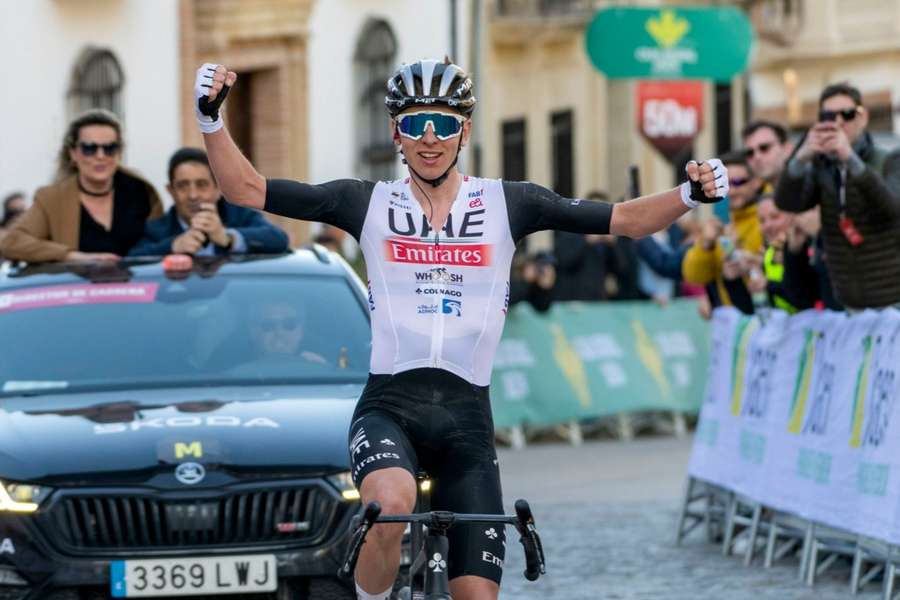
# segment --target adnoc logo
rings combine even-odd
[[[444,298],[442,302],[442,312],[445,314],[450,314],[459,317],[461,316],[461,301],[447,298]]]

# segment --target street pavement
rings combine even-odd
[[[544,544],[548,574],[535,583],[524,580],[522,550],[514,531],[508,530],[507,556],[501,600],[646,600],[655,599],[728,600],[843,600],[851,597],[848,584],[849,567],[835,567],[818,578],[815,588],[809,588],[797,580],[797,559],[787,558],[768,570],[762,568],[760,556],[752,567],[744,568],[742,558],[722,556],[719,545],[709,544],[698,529],[679,546],[674,545],[676,523],[692,440],[669,437],[644,437],[631,441],[593,441],[577,447],[561,443],[538,443],[521,450],[501,449],[499,453],[505,500],[510,511],[516,498],[525,498],[530,502]],[[864,600],[880,598],[880,584],[871,584],[857,598]]]

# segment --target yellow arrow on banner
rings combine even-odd
[[[554,322],[550,327],[554,340],[553,355],[567,380],[571,385],[582,407],[591,407],[592,400],[583,361],[575,349],[568,340],[561,326]]]

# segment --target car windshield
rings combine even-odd
[[[240,385],[316,382],[358,382],[367,376],[371,335],[366,310],[343,277],[299,276],[221,275],[209,278],[192,277],[182,280],[136,278],[124,283],[82,283],[13,289],[0,294],[0,396],[12,395],[179,386]]]

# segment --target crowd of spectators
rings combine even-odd
[[[116,261],[127,256],[161,256],[173,253],[216,256],[245,253],[278,253],[286,251],[289,245],[286,233],[265,219],[260,213],[224,202],[204,150],[192,148],[180,148],[169,158],[167,190],[174,203],[164,215],[162,201],[151,183],[121,163],[125,142],[121,124],[113,113],[97,108],[79,116],[68,125],[59,151],[54,182],[35,191],[31,206],[27,207],[24,194],[16,193],[6,197],[0,228],[0,258],[27,263],[58,261]]]
[[[820,94],[817,122],[793,144],[788,129],[775,121],[754,120],[742,129],[742,147],[720,157],[728,168],[730,189],[725,222],[710,214],[698,221],[683,220],[669,231],[634,242],[620,237],[555,233],[556,284],[549,296],[554,300],[627,300],[651,298],[662,305],[674,295],[694,295],[699,288],[699,313],[708,319],[715,306],[734,306],[747,315],[776,308],[792,313],[810,308],[855,311],[900,306],[900,149],[890,151],[878,147],[867,129],[868,114],[859,91],[847,83],[829,85]],[[605,200],[602,193],[590,193],[587,200]]]
[[[742,147],[721,157],[729,171],[730,188],[725,222],[712,215],[699,220],[691,213],[664,232],[642,239],[554,232],[552,251],[515,253],[510,283],[509,304],[527,301],[537,310],[546,312],[554,301],[652,300],[664,306],[673,296],[698,296],[700,313],[707,318],[716,306],[733,306],[750,315],[771,306],[791,312],[814,307],[854,311],[900,305],[900,150],[888,151],[877,146],[868,130],[868,114],[859,91],[845,82],[825,87],[820,96],[817,122],[793,144],[788,129],[776,122],[756,119],[742,130]],[[125,142],[118,118],[104,110],[92,110],[73,120],[63,136],[54,183],[36,191],[30,208],[23,193],[11,193],[4,199],[0,219],[0,257],[21,262],[117,260],[125,256],[160,256],[172,253],[216,256],[245,253],[281,253],[289,248],[288,236],[259,213],[224,201],[204,150],[182,147],[169,157],[167,191],[174,203],[164,215],[160,197],[149,182],[120,163]],[[344,232],[325,226],[313,241],[347,256]],[[362,276],[366,274],[358,253],[349,252],[351,261]],[[608,201],[604,192],[590,192],[584,201]]]

